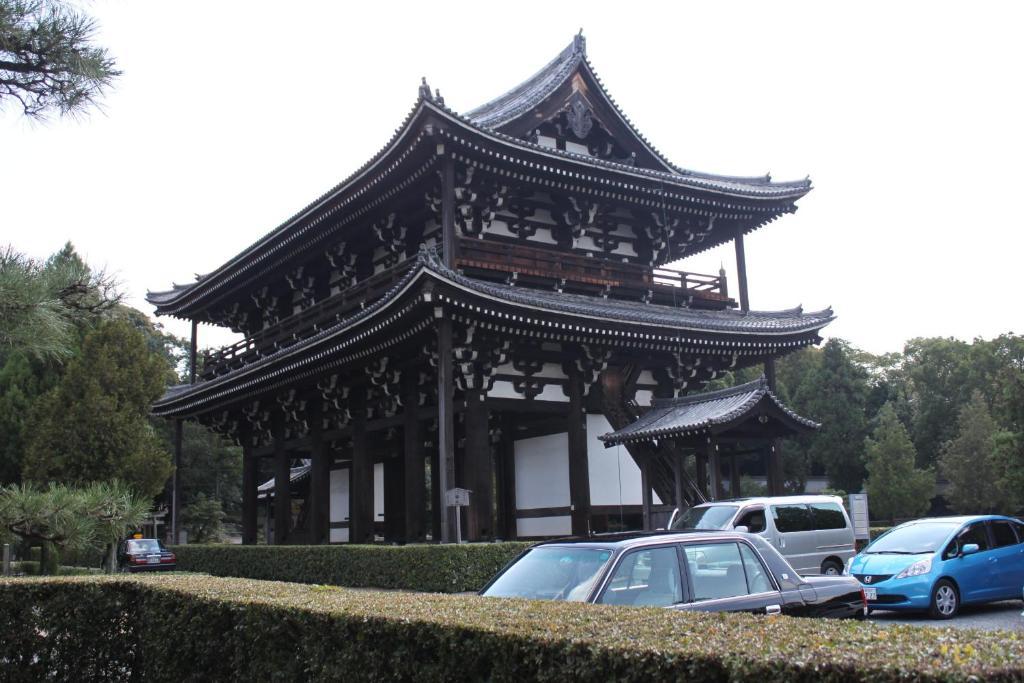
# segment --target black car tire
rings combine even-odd
[[[842,574],[843,568],[841,564],[834,560],[829,559],[824,561],[821,566],[821,574],[829,576],[838,576]]]
[[[959,612],[960,606],[958,590],[953,582],[947,579],[940,579],[935,585],[932,591],[929,612],[929,616],[935,619],[945,620],[953,618]]]

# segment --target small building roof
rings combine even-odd
[[[300,465],[290,468],[289,479],[290,484],[292,485],[305,479],[310,475],[312,459],[302,459]],[[257,487],[257,498],[261,500],[269,498],[273,498],[275,489],[275,479],[271,478]]]
[[[633,423],[619,430],[597,437],[608,446],[634,442],[722,433],[750,420],[766,424],[771,418],[776,429],[793,434],[818,429],[819,424],[796,413],[782,403],[769,388],[765,377],[754,381],[729,388],[668,399],[655,399],[650,409]]]

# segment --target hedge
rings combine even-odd
[[[519,542],[507,543],[386,546],[360,545],[281,546],[265,545],[185,545],[172,547],[178,558],[177,566],[179,570],[243,578],[356,587],[398,589],[433,592],[453,592],[478,591],[495,574],[531,544]]]
[[[714,681],[1018,681],[1024,679],[1024,632],[992,632],[877,625],[865,622],[759,617],[741,614],[678,613],[652,608],[634,608],[445,595],[384,592],[179,574],[163,576],[0,580],[0,677],[4,680],[377,680],[514,681],[527,680],[638,681],[661,680]]]

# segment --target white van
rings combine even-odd
[[[795,496],[746,498],[708,502],[688,509],[680,515],[678,508],[672,515],[668,527],[673,530],[696,529],[733,529],[760,535],[780,551],[800,574],[841,575],[847,560],[855,555],[855,539],[853,526],[839,496],[801,495]]]

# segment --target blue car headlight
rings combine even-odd
[[[930,573],[932,568],[932,558],[929,557],[913,563],[897,574],[894,578],[899,579],[922,575]]]

